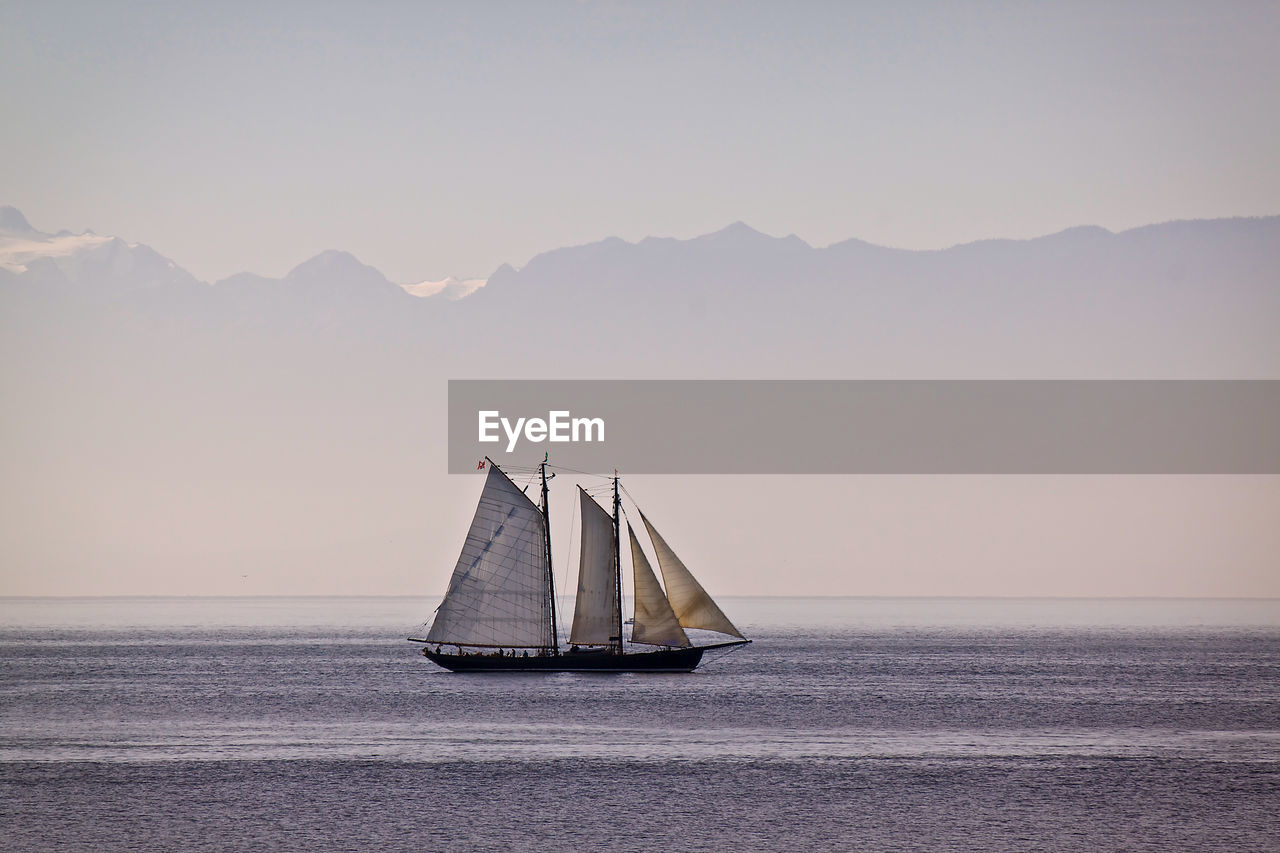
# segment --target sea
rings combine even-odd
[[[451,674],[433,665],[408,641],[438,602],[429,598],[0,598],[0,851],[723,851],[1280,851],[1280,600],[723,598],[720,605],[754,642],[730,653],[711,653],[692,674]]]

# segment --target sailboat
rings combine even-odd
[[[423,656],[454,672],[536,671],[547,672],[692,672],[707,651],[750,643],[719,608],[642,512],[640,516],[652,544],[666,588],[664,592],[629,521],[627,527],[633,567],[634,605],[630,636],[624,642],[620,542],[621,507],[618,476],[612,478],[612,514],[580,487],[581,534],[578,583],[568,648],[560,647],[551,549],[547,462],[540,464],[541,502],[536,503],[489,459],[488,472],[473,521],[444,597],[424,637],[410,637],[410,641],[424,644]],[[685,629],[709,630],[733,639],[694,646]]]

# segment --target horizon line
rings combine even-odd
[[[858,600],[988,600],[1013,601],[1269,601],[1280,602],[1280,596],[1236,596],[1206,595],[1202,596],[1154,595],[962,595],[823,594],[805,595],[744,594],[721,593],[716,598]],[[305,594],[279,593],[257,594],[211,594],[125,593],[105,595],[83,594],[0,594],[0,601],[52,599],[72,600],[79,599],[111,600],[140,599],[374,599],[439,598],[443,596],[427,594]],[[562,594],[556,598],[572,598],[571,594]]]

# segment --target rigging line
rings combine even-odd
[[[645,518],[643,512],[640,508],[638,502],[625,486],[620,483],[619,485],[621,490],[630,500],[642,520]],[[651,536],[649,536],[651,547],[655,547]],[[625,505],[622,509],[625,515]],[[630,521],[629,516],[627,521]],[[641,526],[644,527],[643,523]]]
[[[513,467],[501,467],[500,470],[513,480],[517,477],[536,477],[540,472],[537,468]]]
[[[597,473],[573,469],[566,466],[562,466],[549,464],[546,466],[550,469],[556,469],[591,477],[597,477],[611,480],[613,475],[602,475]]]
[[[745,647],[745,643],[718,649],[714,649],[704,652],[702,667],[705,670],[707,666],[716,663],[742,648]],[[710,658],[709,656],[712,651],[721,653]]]
[[[620,483],[620,489],[627,497],[631,502],[639,515],[643,518],[643,513],[640,509],[638,502],[625,486]]]
[[[626,490],[625,486],[620,486],[621,490],[625,493],[630,500],[638,515],[643,516],[643,514],[633,496]],[[624,503],[619,505],[623,515],[627,516],[628,523],[630,521],[630,517],[625,505]]]

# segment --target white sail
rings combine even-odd
[[[551,625],[550,596],[546,560],[544,518],[540,509],[496,467],[490,467],[485,486],[448,590],[425,640],[447,644],[542,648],[554,646]]]
[[[631,640],[635,643],[688,647],[691,643],[681,626],[648,561],[630,524],[628,525],[633,567],[635,608]]]
[[[642,518],[654,545],[655,551],[666,588],[666,596],[681,626],[685,628],[706,629],[742,638],[741,632],[732,624],[672,550],[647,518],[641,513]]]
[[[621,633],[617,603],[617,572],[614,562],[615,547],[612,517],[579,486],[582,524],[579,571],[576,602],[570,638],[570,643],[586,645],[610,645],[612,637],[620,637]]]

